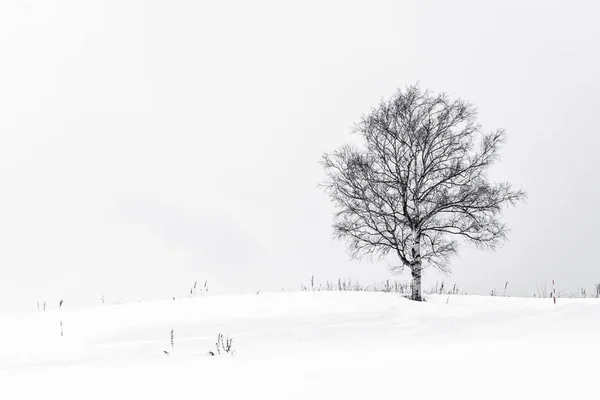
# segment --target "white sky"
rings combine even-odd
[[[390,277],[386,264],[349,261],[342,243],[331,241],[331,204],[316,186],[323,177],[319,156],[352,139],[348,128],[367,110],[399,87],[419,81],[423,87],[471,100],[480,109],[480,121],[486,129],[506,128],[509,140],[493,176],[528,191],[529,202],[507,212],[511,241],[497,252],[482,252],[466,247],[453,264],[454,275],[445,279],[470,292],[487,293],[509,281],[509,294],[532,295],[540,283],[556,278],[560,290],[572,292],[600,281],[600,270],[595,252],[600,202],[597,118],[600,113],[600,41],[600,5],[595,1],[348,1],[160,1],[1,0],[0,15],[0,311],[33,310],[38,299],[55,305],[62,296],[69,305],[98,304],[103,293],[107,301],[184,296],[194,280],[205,281],[216,291],[280,290],[299,287],[315,273],[317,282],[346,276],[369,283]],[[426,288],[441,278],[431,271],[426,275]]]

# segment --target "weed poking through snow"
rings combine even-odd
[[[163,350],[164,354],[169,355],[174,352],[174,331],[172,328],[170,335],[171,352],[169,352],[165,350]]]
[[[234,355],[233,343],[233,339],[228,336],[219,333],[217,339],[216,346],[216,350],[207,352],[209,355],[214,356],[223,354],[227,354]]]

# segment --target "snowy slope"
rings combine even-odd
[[[595,399],[598,358],[600,354],[600,302],[594,299],[576,300],[561,299],[555,307],[550,300],[467,296],[429,296],[427,303],[413,303],[394,294],[355,292],[303,292],[299,293],[261,293],[257,295],[211,296],[192,299],[0,316],[0,399],[262,399],[353,399],[417,397],[421,398],[508,399],[582,396]],[[219,331],[234,337],[235,356],[208,357]],[[171,352],[170,331],[176,336],[173,354],[165,355],[164,350]],[[60,320],[64,325],[64,337],[60,336]]]

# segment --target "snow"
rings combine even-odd
[[[600,353],[600,301],[593,299],[559,299],[555,306],[550,299],[532,299],[500,297],[431,295],[426,303],[411,302],[396,294],[357,292],[300,292],[200,297],[196,298],[0,316],[0,399],[295,399],[445,398],[476,399],[495,399],[596,397],[596,367]],[[234,340],[235,355],[207,356],[208,351],[213,349],[218,333],[229,334]],[[170,341],[171,329],[176,337],[173,352]],[[60,320],[64,326],[64,337],[60,337]]]

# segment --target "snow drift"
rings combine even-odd
[[[597,358],[600,354],[600,302],[595,299],[561,299],[555,307],[550,299],[533,299],[471,296],[429,296],[426,303],[411,302],[396,294],[356,292],[303,292],[299,293],[262,293],[254,295],[210,296],[188,299],[0,316],[0,399],[239,399],[291,399],[448,398],[477,399],[594,396]],[[209,356],[219,333],[231,335],[236,355]],[[64,336],[60,336],[60,320],[63,324]],[[174,334],[173,349],[170,340],[171,330]]]

